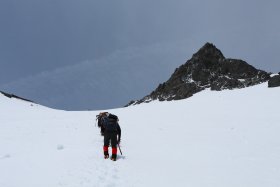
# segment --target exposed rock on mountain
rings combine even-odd
[[[280,85],[280,75],[276,75],[272,77],[271,77],[268,82],[268,87],[279,87]]]
[[[20,97],[13,94],[11,94],[4,92],[0,91],[0,93],[7,97],[12,98],[14,98],[26,101],[34,103],[33,101]]]
[[[269,75],[266,71],[259,70],[248,64],[244,61],[235,59],[229,59],[225,58],[220,50],[210,43],[206,43],[197,53],[193,54],[192,58],[175,70],[170,79],[158,86],[151,94],[146,96],[142,99],[137,101],[132,101],[127,105],[137,104],[154,100],[161,100],[159,101],[168,100],[166,101],[184,99],[190,97],[194,94],[207,88],[218,91],[226,89],[244,88],[250,86],[252,86],[266,81],[269,79]]]

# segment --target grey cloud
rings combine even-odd
[[[30,99],[50,107],[71,110],[101,109],[125,106],[131,99],[137,99],[148,93],[161,82],[167,79],[169,75],[173,72],[176,66],[173,61],[177,61],[177,66],[185,61],[185,51],[186,45],[182,42],[177,43],[169,44],[162,43],[140,48],[131,48],[121,51],[117,51],[106,57],[96,60],[83,62],[73,65],[51,71],[43,72],[34,76],[28,77],[6,84],[0,86],[2,90],[8,90],[19,95]]]
[[[141,94],[153,87],[155,82],[163,81],[162,73],[167,77],[166,70],[171,69],[182,63],[174,54],[187,57],[190,51],[194,52],[207,41],[212,42],[228,57],[243,59],[258,68],[274,72],[280,72],[280,64],[277,57],[280,46],[280,34],[278,20],[280,13],[278,9],[280,2],[275,0],[262,1],[226,0],[192,0],[188,1],[182,0],[169,1],[165,0],[121,0],[117,1],[113,0],[25,0],[0,0],[0,61],[1,65],[0,74],[0,85],[8,84],[9,82],[18,80],[28,76],[35,77],[41,72],[51,72],[55,69],[74,65],[79,62],[88,60],[93,63],[91,70],[104,67],[99,63],[106,63],[96,59],[108,59],[110,55],[131,48],[138,49],[139,59],[144,58],[154,64],[159,68],[153,76],[154,82],[150,82],[144,77],[143,82],[147,83]],[[185,43],[181,48],[169,46],[169,52],[155,52],[153,48],[146,46],[154,46],[160,43],[173,45],[180,40]],[[24,94],[32,100],[40,97],[34,93],[27,94],[23,87],[16,84],[10,84],[4,87],[10,91],[16,91]],[[113,67],[117,70],[123,66],[127,66],[123,56],[120,55],[114,59],[120,64]],[[44,100],[51,99],[52,94],[48,94],[49,90],[54,90],[55,84],[50,84],[54,87],[49,86]],[[164,57],[171,61],[161,64],[160,59]],[[135,92],[131,93],[133,97],[141,93],[135,88]],[[118,100],[118,105],[123,102],[124,98]],[[148,66],[141,71],[150,71]],[[81,84],[76,77],[76,85]],[[81,77],[81,81],[85,82],[86,78]],[[125,73],[120,76],[131,76]],[[142,62],[138,60],[138,67]],[[170,67],[163,67],[170,63]],[[148,54],[148,49],[153,51]],[[67,75],[61,80],[66,80]],[[60,84],[65,87],[70,85]],[[77,72],[75,76],[81,76]],[[37,88],[33,88],[38,90],[40,83]],[[59,102],[68,102],[64,100]],[[60,73],[68,73],[64,71]]]

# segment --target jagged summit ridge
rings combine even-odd
[[[206,43],[203,47],[198,50],[186,63],[175,69],[175,71],[167,81],[159,85],[152,93],[137,101],[132,101],[127,105],[137,104],[154,100],[158,100],[162,101],[167,100],[175,100],[184,99],[190,97],[194,94],[207,88],[218,91],[226,89],[244,88],[250,86],[252,86],[266,81],[269,79],[269,75],[266,71],[259,70],[250,65],[246,62],[242,60],[225,58],[221,51],[214,45],[210,43]]]
[[[224,56],[222,53],[219,49],[215,48],[217,47],[211,43],[206,43],[203,47],[198,50],[199,51],[194,54],[193,53],[192,59],[198,59],[203,60],[203,58],[206,59],[210,58],[212,59],[216,59],[218,61],[226,58]]]

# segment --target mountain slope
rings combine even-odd
[[[109,111],[119,116],[122,129],[122,150],[124,155],[119,157],[116,163],[102,158],[102,138],[99,134],[99,130],[94,124],[96,115],[100,111],[85,111],[69,112],[51,109],[24,101],[5,97],[0,94],[0,138],[0,186],[11,187],[59,187],[63,186],[72,187],[82,186],[86,187],[99,186],[162,186],[223,187],[252,186],[257,187],[270,186],[280,186],[280,153],[279,122],[278,112],[280,87],[267,89],[267,82],[256,86],[235,90],[224,90],[220,92],[205,90],[188,99],[168,102],[154,102]]]
[[[231,59],[225,58],[220,50],[210,43],[206,43],[199,51],[193,54],[192,58],[175,70],[175,71],[167,81],[161,84],[150,94],[138,101],[133,101],[129,104],[137,104],[145,102],[149,102],[152,100],[161,100],[159,101],[168,100],[177,100],[190,97],[194,94],[203,90],[206,88],[210,88],[217,91],[228,89],[243,88],[265,82],[269,79],[269,74],[264,71],[255,68],[244,61],[235,59]]]

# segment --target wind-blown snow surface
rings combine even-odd
[[[0,149],[0,186],[7,187],[69,187],[118,186],[177,186],[206,187],[265,187],[280,187],[280,131],[279,104],[280,88],[268,89],[266,83],[260,85],[239,90],[215,92],[205,91],[185,100],[168,102],[154,102],[126,108],[108,110],[119,116],[123,134],[121,146],[124,156],[119,155],[118,161],[104,160],[102,150],[103,142],[98,129],[95,125],[95,116],[100,111],[91,111],[71,112],[55,110],[15,99],[10,99],[0,95]]]

